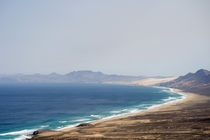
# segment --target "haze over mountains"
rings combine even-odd
[[[105,74],[101,72],[85,71],[74,71],[63,75],[55,73],[53,73],[46,75],[38,74],[26,75],[22,74],[12,75],[1,75],[0,77],[0,81],[1,83],[10,82],[30,82],[35,83],[33,82],[45,83],[49,82],[50,83],[91,83],[101,83],[110,82],[125,81],[125,82],[143,79],[147,77],[145,76],[130,76],[120,75],[110,74],[112,75]]]
[[[181,76],[174,80],[164,83],[158,84],[161,86],[169,87],[174,88],[181,89],[187,91],[198,93],[201,93],[210,94],[210,71],[202,69],[201,69],[194,73],[189,73],[183,76]]]
[[[85,71],[75,71],[62,75],[63,74],[52,73],[47,75],[39,74],[26,75],[22,74],[10,75],[0,75],[0,83],[54,83],[106,83],[127,84],[133,84],[150,86],[155,85],[174,88],[197,93],[201,93],[210,94],[210,71],[202,69],[201,69],[194,73],[189,73],[183,76],[181,76],[175,79],[175,77],[168,77],[158,76],[154,77],[142,76],[134,76],[110,74],[105,74],[101,72]],[[165,81],[170,81],[168,82]]]

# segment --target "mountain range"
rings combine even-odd
[[[204,94],[209,94],[210,96],[210,71],[202,69],[201,69],[194,73],[189,73],[183,76],[181,76],[177,78],[171,77],[155,76],[151,77],[145,76],[134,76],[110,74],[105,74],[101,72],[85,71],[75,71],[65,74],[60,74],[54,73],[43,75],[45,74],[35,74],[27,75],[23,74],[9,75],[0,75],[0,83],[106,83],[127,84],[133,84],[150,86],[152,85],[168,87],[180,89],[186,91]]]
[[[52,73],[47,75],[39,74],[26,75],[22,74],[10,75],[0,75],[0,83],[16,82],[20,82],[27,83],[25,82],[34,83],[76,83],[108,83],[122,81],[126,82],[143,79],[147,77],[143,76],[124,76],[126,75],[105,74],[101,72],[85,71],[74,71],[63,75],[62,74]]]

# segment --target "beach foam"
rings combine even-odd
[[[59,131],[62,130],[69,128],[75,127],[76,126],[80,124],[78,122],[77,124],[69,125],[68,125],[64,127],[57,127],[55,130]]]
[[[1,133],[0,136],[17,136],[17,137],[13,139],[15,140],[24,140],[28,138],[31,138],[31,136],[28,136],[31,134],[35,131],[39,129],[43,129],[44,128],[49,127],[49,125],[42,125],[36,129],[27,129],[16,131],[4,133]]]
[[[89,121],[91,119],[83,118],[85,119],[79,119],[73,121],[75,122],[80,122]],[[99,116],[98,115],[98,117],[99,117]]]
[[[0,134],[0,136],[13,135],[25,135],[33,133],[36,129],[27,129],[23,130],[17,131],[5,133]]]
[[[101,115],[96,115],[92,114],[94,115],[90,115],[90,117],[97,118],[103,118],[103,116]]]
[[[67,123],[69,121],[59,121],[59,123]]]

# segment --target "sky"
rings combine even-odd
[[[87,70],[100,71],[109,74],[141,75],[156,76],[154,75],[173,76],[177,76],[192,72],[202,68],[210,70],[210,0],[176,0],[172,1],[166,0],[71,0],[18,0],[0,0],[0,74],[13,74],[20,73],[29,74],[38,73],[47,74],[53,72],[64,74],[72,71],[83,70]]]

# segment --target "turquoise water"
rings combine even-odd
[[[176,101],[183,98],[183,95],[172,92],[171,90],[166,88],[150,87],[127,85],[94,84],[0,84],[0,139],[23,139],[28,137],[27,135],[38,129],[51,129],[58,130],[78,125],[79,123],[110,118],[126,114],[138,112],[149,108]]]

